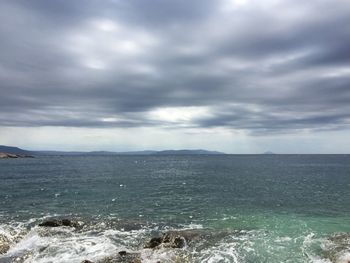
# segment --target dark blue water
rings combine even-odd
[[[247,241],[232,241],[234,245],[220,249],[221,243],[212,248],[213,259],[204,253],[193,259],[192,262],[255,262],[285,262],[289,259],[293,262],[337,262],[347,257],[348,243],[336,256],[325,245],[330,236],[350,231],[350,155],[220,155],[216,156],[107,156],[39,157],[31,159],[16,159],[0,160],[0,222],[5,225],[16,222],[30,222],[48,215],[64,215],[97,222],[108,220],[137,220],[163,226],[192,226],[220,230],[224,229],[248,231]],[[37,259],[28,262],[45,262]]]

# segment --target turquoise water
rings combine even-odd
[[[22,255],[26,255],[24,262],[79,262],[84,259],[99,260],[115,251],[124,249],[141,253],[143,262],[241,262],[326,262],[347,263],[350,259],[350,182],[350,155],[220,155],[216,156],[109,156],[39,157],[32,159],[18,159],[0,160],[0,233],[10,241],[11,249],[0,257],[0,261],[10,262]],[[143,249],[143,245],[151,236],[170,229],[203,229],[212,233],[225,232],[219,239],[203,240],[185,249],[161,249],[155,250]],[[78,232],[64,228],[59,232],[41,233],[36,223],[53,216],[81,219],[88,227]],[[51,244],[48,250],[42,248],[47,242]],[[135,226],[125,230],[125,224]]]

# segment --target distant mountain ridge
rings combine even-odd
[[[31,155],[41,155],[39,156],[50,155],[52,156],[57,155],[73,156],[82,155],[97,156],[116,155],[213,155],[224,154],[226,153],[215,151],[211,151],[200,149],[190,150],[186,149],[180,150],[170,150],[154,151],[150,150],[138,151],[122,152],[100,151],[91,151],[87,152],[81,151],[31,151],[22,149],[17,147],[7,146],[0,145],[0,152],[12,154]]]
[[[190,150],[184,149],[186,150],[168,150],[158,151],[153,154],[160,155],[185,155],[189,154],[200,155],[207,155],[207,154],[211,155],[224,154],[224,153],[216,151],[211,151],[199,149],[195,150]]]

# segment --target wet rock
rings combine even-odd
[[[194,239],[195,236],[188,233],[184,231],[172,231],[163,235],[163,242],[165,243],[169,243],[171,248],[181,248],[185,247],[187,242],[189,242]]]
[[[3,254],[5,254],[10,248],[10,242],[6,236],[0,235],[0,255]]]
[[[96,263],[141,263],[141,257],[140,253],[129,252],[125,251],[119,251],[117,255],[108,257],[101,260]]]
[[[186,246],[186,241],[183,237],[179,236],[175,238],[174,239],[172,243],[172,248],[182,248]]]
[[[7,244],[4,244],[0,243],[0,255],[3,254],[5,254],[10,248],[11,247]]]
[[[350,233],[337,233],[333,235],[328,238],[331,241],[337,244],[339,244],[343,246],[347,246],[349,245],[350,237]]]
[[[328,238],[328,243],[325,250],[323,251],[324,257],[328,259],[332,262],[341,263],[350,263],[350,255],[349,251],[350,243],[350,233],[336,233]]]
[[[148,243],[148,244],[145,245],[145,248],[154,248],[158,246],[162,243],[164,242],[164,238],[162,237],[155,237],[151,239]]]
[[[145,248],[156,248],[162,245],[166,247],[177,248],[182,248],[186,246],[187,242],[187,240],[190,241],[190,237],[184,233],[183,233],[176,231],[171,231],[173,232],[168,232],[164,234],[160,237],[153,237],[145,246]]]
[[[205,242],[210,243],[210,242],[214,243],[225,238],[229,234],[233,232],[220,231],[216,231],[201,229],[196,229],[194,230],[187,230],[171,231],[164,233],[158,237],[154,237],[143,247],[148,248],[158,248],[159,246],[171,248],[183,248],[187,246],[190,246],[195,243],[200,243]]]
[[[78,222],[69,220],[70,219],[49,219],[39,224],[39,226],[44,227],[59,227],[64,226],[77,228],[81,226],[80,225]]]

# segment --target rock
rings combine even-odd
[[[94,263],[92,261],[88,260],[84,260],[80,263]]]
[[[5,254],[10,248],[9,244],[4,244],[0,242],[0,255],[3,254]]]
[[[162,243],[164,242],[164,238],[162,237],[155,237],[151,239],[148,244],[146,244],[145,248],[154,248],[158,246]]]
[[[0,152],[0,159],[5,158],[33,158],[33,156],[27,155],[15,154]]]
[[[39,226],[44,227],[59,227],[64,226],[78,228],[80,226],[78,222],[69,220],[70,219],[49,219],[39,224]]]
[[[161,245],[166,246],[164,247],[178,248],[182,248],[186,246],[187,242],[186,237],[183,236],[181,232],[173,231],[164,234],[160,237],[153,237],[145,246],[145,248],[155,248]],[[189,241],[191,239],[187,237]]]
[[[125,251],[119,251],[117,255],[108,257],[97,262],[100,263],[141,263],[141,257],[140,253],[129,252]]]
[[[346,233],[338,233],[331,235],[328,239],[331,245],[330,245],[323,251],[324,257],[328,259],[332,262],[346,263],[350,263],[350,254],[348,253],[349,249],[350,239],[350,232]]]
[[[233,232],[219,231],[215,231],[203,229],[195,229],[193,230],[189,230],[171,231],[164,233],[159,237],[154,237],[143,247],[148,248],[157,248],[160,246],[171,248],[183,248],[192,244],[196,242],[202,242],[202,241],[214,243],[221,240],[231,233]],[[235,232],[235,234],[240,234],[240,232]]]
[[[10,242],[6,236],[0,235],[0,255],[3,254],[5,254],[10,248]]]
[[[172,248],[182,248],[186,246],[186,240],[182,237],[179,236],[175,238],[172,243]]]
[[[169,246],[173,248],[181,248],[185,247],[187,242],[186,240],[186,236],[187,236],[187,240],[190,241],[192,239],[187,235],[186,234],[186,232],[182,232],[172,231],[174,232],[169,232],[163,235],[163,242],[165,243],[169,243]]]

